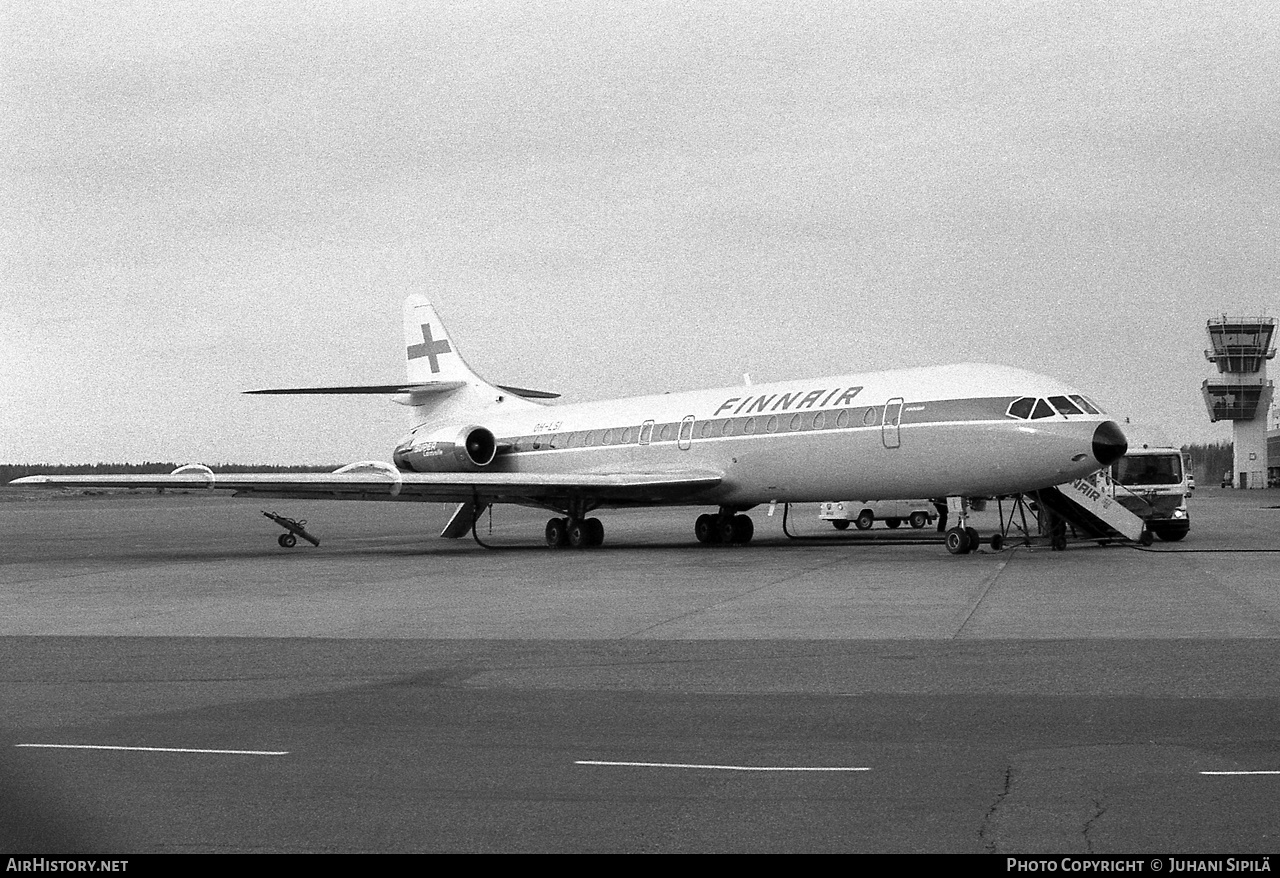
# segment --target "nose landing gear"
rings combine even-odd
[[[947,497],[947,513],[954,516],[957,523],[945,532],[945,545],[950,554],[967,554],[979,548],[981,540],[978,531],[967,524],[968,503],[964,497]],[[990,544],[993,551],[1000,551],[1003,547],[1003,538],[999,533],[991,537]]]
[[[947,530],[945,536],[946,549],[952,554],[967,554],[977,549],[980,544],[980,536],[977,530],[971,527],[963,527],[957,526]],[[992,537],[992,548],[998,551],[1002,546],[1002,540],[997,535]]]

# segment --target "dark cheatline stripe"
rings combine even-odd
[[[1019,397],[998,397],[918,402],[909,402],[904,405],[901,424],[938,423],[949,422],[1004,419],[1010,404]]]
[[[810,409],[697,420],[694,424],[691,440],[837,430],[855,428],[877,428],[882,425],[885,405],[858,406],[836,409]],[[1018,396],[991,397],[904,403],[901,410],[900,424],[907,425],[1004,419],[1010,405]],[[623,446],[637,444],[641,425],[629,424],[585,430],[507,437],[498,441],[512,445],[516,454],[569,448]],[[681,422],[654,423],[649,445],[677,441]]]

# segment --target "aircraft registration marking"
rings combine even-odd
[[[574,764],[592,766],[639,767],[736,771],[751,772],[863,772],[870,771],[870,767],[826,766],[748,766],[708,764],[660,763],[587,760],[577,760]]]

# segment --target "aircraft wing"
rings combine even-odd
[[[382,468],[328,473],[217,473],[189,470],[172,474],[110,475],[42,475],[23,477],[9,483],[14,486],[62,488],[149,488],[232,491],[237,495],[296,499],[433,501],[446,502],[531,502],[584,494],[606,503],[662,502],[676,500],[716,486],[723,480],[719,472],[679,472],[568,474],[488,473],[402,473],[383,463]]]

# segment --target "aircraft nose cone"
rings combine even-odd
[[[1100,464],[1107,466],[1124,455],[1127,450],[1127,440],[1117,423],[1109,420],[1098,425],[1093,436],[1092,447],[1093,454]]]

